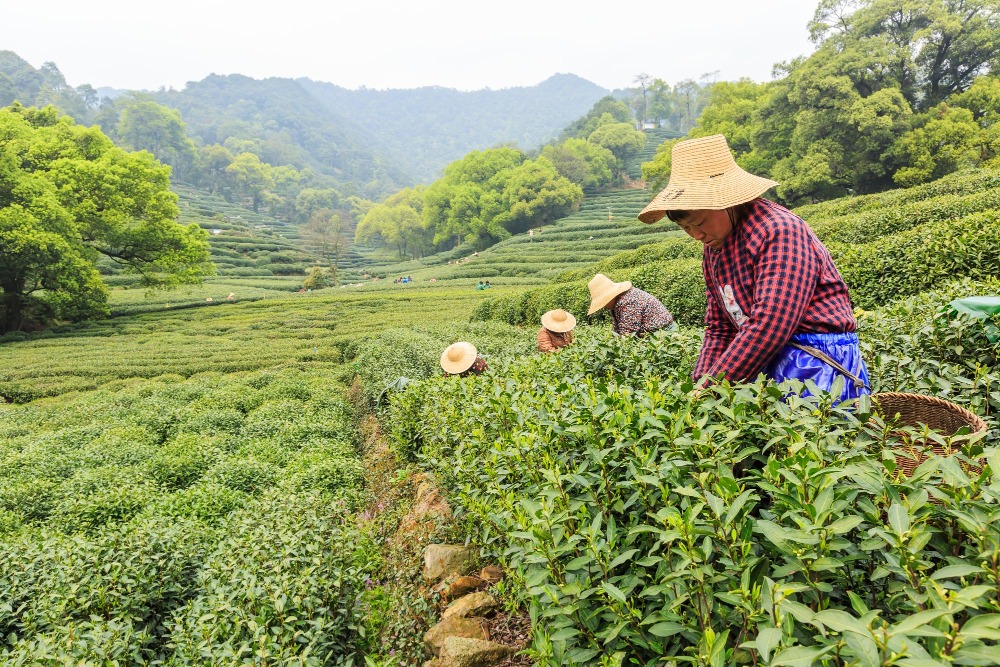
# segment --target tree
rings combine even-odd
[[[963,167],[976,166],[982,157],[978,140],[982,131],[974,119],[971,110],[960,108],[950,108],[946,103],[941,103],[935,113],[924,118],[919,126],[902,135],[893,145],[891,152],[900,164],[906,165],[897,170],[893,176],[894,181],[903,188],[934,180]]]
[[[197,157],[197,152],[193,142],[186,134],[186,127],[178,111],[162,106],[151,100],[135,97],[125,104],[115,130],[115,136],[127,150],[148,150],[161,162],[170,165],[173,169],[175,179],[189,179]]]
[[[489,211],[486,217],[512,234],[525,232],[529,228],[545,224],[565,215],[578,206],[584,195],[580,187],[560,175],[549,160],[542,158],[534,161],[527,161],[512,170],[507,176],[501,196],[496,201],[496,211]]]
[[[640,87],[641,93],[641,104],[637,105],[637,112],[636,117],[640,124],[644,122],[647,118],[647,112],[648,108],[647,99],[647,95],[648,89],[652,81],[652,77],[648,74],[643,72],[639,74],[633,79],[633,83],[637,83]]]
[[[607,149],[582,139],[568,139],[559,145],[547,145],[542,149],[540,157],[547,159],[561,175],[585,190],[591,190],[600,188],[611,183],[614,177],[615,156]]]
[[[227,174],[227,169],[233,160],[233,155],[224,146],[217,144],[211,144],[198,149],[196,164],[199,185],[206,187],[211,194],[216,194],[226,184]],[[229,200],[229,192],[225,192],[226,199]]]
[[[0,236],[0,333],[20,329],[29,321],[42,323],[56,319],[76,320],[107,313],[107,291],[94,265],[101,254],[128,272],[139,276],[141,284],[154,289],[196,282],[215,272],[209,260],[207,233],[196,225],[182,226],[174,222],[178,214],[175,195],[169,191],[169,168],[157,162],[148,152],[130,153],[116,147],[99,129],[77,126],[69,117],[59,117],[55,108],[34,109],[16,105],[0,110]]]
[[[403,204],[376,204],[367,213],[357,227],[355,234],[355,243],[370,244],[374,242],[381,242],[396,249],[400,258],[405,258],[410,251],[415,258],[425,249],[428,242],[433,242],[433,236],[427,232],[424,219],[410,206]]]
[[[250,200],[251,207],[254,213],[258,213],[260,205],[269,189],[275,185],[271,175],[271,167],[267,163],[263,163],[258,156],[252,153],[239,153],[225,170],[232,181],[235,191]]]
[[[596,102],[586,115],[576,120],[567,127],[560,136],[560,140],[571,138],[587,139],[600,124],[616,123],[626,123],[632,120],[631,114],[626,104],[608,95]]]
[[[333,284],[337,284],[338,278],[339,263],[349,247],[349,220],[346,214],[328,209],[319,209],[314,211],[309,221],[302,229],[302,234],[308,246],[312,248],[319,256],[322,261],[328,263],[330,267],[330,273]]]
[[[662,123],[664,119],[670,117],[673,111],[673,105],[670,86],[664,80],[657,78],[652,81],[648,87],[648,103],[646,112],[647,116],[655,120],[658,126]]]
[[[341,194],[333,188],[303,188],[298,194],[295,200],[295,208],[297,217],[301,220],[308,221],[312,219],[314,213],[321,209],[334,209],[340,207],[342,202]]]
[[[604,148],[611,152],[616,160],[616,176],[621,177],[625,172],[627,162],[637,155],[645,145],[645,135],[640,131],[635,130],[631,123],[613,123],[600,126],[589,136],[588,141]]]
[[[448,165],[442,178],[429,185],[423,196],[423,215],[427,229],[434,229],[433,244],[442,244],[452,240],[456,246],[464,240],[482,247],[510,235],[487,212],[493,202],[499,199],[503,190],[507,174],[526,160],[524,154],[513,148],[504,147],[471,152],[463,158]]]
[[[822,0],[810,25],[812,39],[838,63],[838,70],[851,77],[858,92],[864,97],[886,87],[897,87],[914,110],[929,110],[951,95],[966,90],[977,77],[989,71],[1000,53],[1000,2],[994,0]]]

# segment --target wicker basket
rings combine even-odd
[[[986,430],[987,425],[981,418],[963,407],[936,397],[906,393],[880,393],[872,396],[872,403],[876,410],[886,421],[894,420],[898,425],[915,427],[919,425],[925,425],[938,432],[949,436],[955,434],[964,427],[968,427],[970,434]],[[897,467],[905,476],[910,476],[918,466],[928,458],[926,451],[930,450],[935,454],[943,456],[951,455],[953,451],[948,450],[935,443],[913,442],[904,433],[896,432],[906,440],[905,446],[894,448]],[[962,463],[967,472],[978,474],[982,472],[982,468]]]

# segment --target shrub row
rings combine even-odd
[[[960,276],[977,279],[1000,275],[1000,211],[991,211],[968,216],[959,220],[938,222],[882,238],[866,245],[830,244],[829,248],[836,264],[849,288],[854,304],[867,309],[875,308],[903,297],[923,292],[949,279]]]
[[[634,286],[654,294],[665,304],[679,323],[694,325],[703,322],[706,304],[705,287],[699,260],[681,259],[645,264],[611,276],[615,280],[630,280]],[[591,300],[586,279],[540,287],[515,295],[484,300],[473,310],[472,321],[497,320],[513,324],[531,324],[539,322],[542,314],[550,309],[563,308],[581,318],[587,311]],[[607,319],[607,312],[601,311],[592,317],[594,321]]]
[[[977,437],[957,436],[953,442],[964,450],[952,458],[931,457],[912,477],[899,476],[890,448],[900,444],[893,429],[852,410],[832,407],[827,398],[798,398],[794,383],[779,389],[765,382],[730,387],[724,382],[694,398],[688,377],[699,344],[698,334],[683,331],[640,339],[610,339],[597,333],[556,354],[514,361],[501,371],[473,379],[432,378],[395,396],[389,422],[397,448],[437,473],[477,544],[510,566],[523,590],[534,626],[532,656],[539,665],[624,663],[659,664],[664,658],[697,664],[995,664],[1000,651],[1000,513],[1000,452]],[[897,305],[895,330],[912,336],[914,365],[948,377],[948,361],[923,357],[957,331],[950,323],[923,320],[924,309]],[[973,387],[950,375],[965,403],[996,390],[996,349],[977,337],[968,360],[988,369],[986,380]],[[875,388],[910,389],[893,370],[893,361],[878,360],[871,367]],[[958,464],[981,455],[986,463],[981,474]],[[959,330],[972,332],[973,322],[959,321]],[[875,345],[894,343],[889,334]]]
[[[1000,209],[1000,187],[990,190],[964,195],[945,195],[894,207],[876,209],[810,224],[823,242],[837,242],[857,244],[865,243],[934,222],[959,219],[975,213]]]
[[[897,189],[875,194],[842,198],[816,204],[797,207],[795,212],[806,220],[818,221],[870,210],[889,209],[907,205],[917,201],[945,195],[966,195],[1000,187],[1000,170],[976,170],[958,172],[929,183],[911,188]]]
[[[252,661],[272,664],[358,664],[363,639],[356,629],[365,621],[357,597],[372,570],[370,539],[353,514],[360,503],[363,468],[354,449],[351,415],[343,401],[329,396],[327,376],[289,370],[236,377],[205,374],[186,383],[177,377],[104,388],[54,404],[6,405],[0,413],[0,646],[0,663],[14,665],[61,664],[144,664],[197,665]]]

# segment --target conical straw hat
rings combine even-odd
[[[707,137],[683,141],[673,146],[671,171],[668,185],[637,216],[643,223],[652,223],[661,219],[667,210],[720,210],[751,201],[779,183],[750,174],[737,165],[723,135],[713,135]]]
[[[550,331],[557,333],[564,333],[572,330],[576,324],[576,320],[573,315],[562,309],[555,309],[547,312],[542,315],[541,320],[542,325]]]
[[[469,370],[475,361],[477,356],[477,350],[471,343],[465,342],[456,342],[446,348],[441,357],[441,366],[444,371],[450,374],[458,374]]]
[[[621,283],[615,283],[603,274],[598,273],[589,281],[588,286],[591,297],[591,303],[587,314],[590,315],[596,312],[605,306],[615,297],[632,288],[631,281],[625,281]]]

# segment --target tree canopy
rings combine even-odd
[[[779,181],[778,196],[789,203],[799,203],[929,181],[961,168],[983,165],[997,159],[996,107],[1000,99],[1000,88],[992,74],[1000,58],[1000,0],[821,0],[810,27],[817,52],[776,67],[778,79],[762,85],[746,81],[714,84],[707,105],[689,137],[725,133],[741,167]],[[664,145],[642,171],[647,181],[661,186],[669,174],[669,145]]]
[[[37,109],[16,104],[0,110],[0,333],[20,329],[28,323],[41,323],[55,319],[74,320],[107,313],[107,290],[95,266],[100,255],[119,265],[124,271],[140,275],[142,285],[152,288],[199,282],[215,270],[209,261],[207,233],[196,225],[182,226],[175,221],[178,214],[175,195],[169,191],[169,168],[157,162],[149,152],[130,153],[118,148],[98,129],[79,126],[52,107]]]

